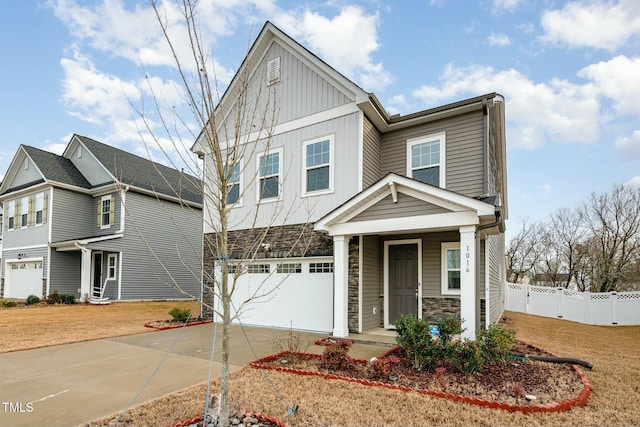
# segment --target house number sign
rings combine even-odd
[[[465,269],[466,273],[469,273],[470,271],[471,266],[470,265],[470,256],[469,245],[466,245],[465,248],[465,257],[464,255],[465,263]]]

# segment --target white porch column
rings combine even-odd
[[[465,226],[460,228],[460,253],[461,257],[460,274],[460,293],[461,317],[464,321],[462,327],[466,329],[462,334],[462,338],[467,338],[471,340],[476,340],[476,300],[477,296],[476,287],[476,247],[475,240],[476,226]]]
[[[340,235],[333,237],[334,251],[334,313],[333,336],[338,337],[347,337],[349,332],[348,327],[348,260],[349,256],[348,251],[349,236]]]
[[[92,263],[91,256],[91,250],[85,248],[77,245],[81,251],[81,287],[80,300],[84,302],[87,294],[89,298],[92,296],[91,283],[91,267]]]

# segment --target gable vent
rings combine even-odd
[[[280,81],[280,56],[272,59],[267,62],[267,84],[272,85]]]

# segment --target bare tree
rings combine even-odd
[[[581,232],[582,227],[579,214],[576,210],[567,208],[562,208],[551,214],[550,221],[545,228],[544,239],[546,248],[544,253],[544,257],[547,261],[548,273],[554,286],[561,285],[566,288],[569,286],[572,280],[576,279],[576,273],[578,257],[577,247],[583,235]]]
[[[532,272],[539,259],[538,237],[537,235],[538,225],[529,223],[527,219],[522,221],[521,229],[509,242],[506,253],[508,270],[511,272],[509,280],[516,282]]]
[[[629,186],[617,185],[608,193],[592,193],[587,201],[579,209],[586,228],[594,242],[592,258],[593,262],[593,275],[591,288],[601,292],[607,292],[616,290],[623,279],[631,270],[640,255],[640,195],[640,189]]]

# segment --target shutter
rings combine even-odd
[[[96,224],[99,229],[101,226],[101,213],[102,203],[101,199],[98,199],[97,202],[97,220]]]
[[[42,219],[42,223],[46,225],[47,219],[48,199],[48,193],[45,192],[43,196],[43,202]]]
[[[115,197],[113,196],[111,196],[110,205],[110,225],[114,225],[115,223]]]
[[[5,206],[4,204],[3,220],[4,224],[4,229],[7,230],[8,230],[9,222],[8,211],[9,213],[8,201]]]
[[[14,213],[15,211],[14,222],[14,229],[17,229],[21,227],[21,208],[22,206],[21,199],[17,199],[15,203],[15,208]]]

